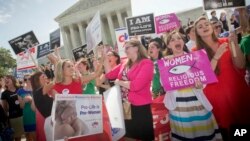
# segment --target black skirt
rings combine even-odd
[[[125,120],[126,135],[124,136],[131,138],[140,140],[145,141],[150,141],[154,140],[154,136],[153,121],[151,109],[151,104],[139,106],[136,106],[131,104],[132,119],[130,120]]]

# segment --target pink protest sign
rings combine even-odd
[[[158,16],[155,17],[156,33],[158,33],[156,34],[169,31],[178,27],[180,27],[180,23],[176,15],[177,14],[172,13],[171,14],[167,14]]]
[[[166,91],[179,89],[188,87],[193,86],[195,85],[195,81],[198,80],[202,82],[204,84],[213,83],[218,81],[211,67],[210,62],[204,49],[190,53],[184,55],[172,58],[159,60],[158,63],[161,79],[162,84],[163,82],[163,86]]]

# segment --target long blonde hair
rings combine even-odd
[[[64,60],[59,61],[56,66],[55,71],[55,83],[62,83],[64,81],[64,77],[63,70],[65,63],[69,61],[70,62],[72,62],[68,59],[64,59]]]
[[[138,49],[136,62],[140,62],[143,58],[144,59],[148,58],[145,47],[142,45],[140,41],[135,39],[130,39],[132,40],[126,41],[124,45],[127,44],[134,47],[137,47]],[[128,59],[127,64],[126,63],[127,67],[131,68],[133,63],[131,59]]]

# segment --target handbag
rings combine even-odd
[[[123,104],[123,108],[124,118],[126,120],[131,120],[132,118],[131,105],[132,104],[128,101],[123,101],[122,106]]]

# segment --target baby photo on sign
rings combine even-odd
[[[30,31],[30,32],[24,34],[9,41],[10,45],[14,51],[16,53],[14,54],[19,54],[19,53],[24,51],[35,46],[39,44],[39,43],[34,33],[32,32],[34,31]]]
[[[55,116],[54,133],[54,140],[60,140],[66,138],[74,137],[83,135],[88,134],[89,130],[87,126],[81,119],[77,117],[76,105],[76,101],[74,100],[60,100],[62,101],[57,101],[56,106]]]

